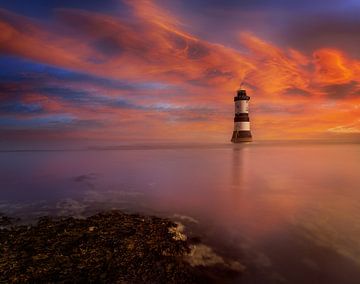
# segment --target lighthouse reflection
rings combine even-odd
[[[246,176],[247,176],[246,172],[248,168],[248,162],[249,164],[248,155],[248,149],[246,145],[244,144],[235,144],[233,145],[232,156],[232,184],[234,188],[242,190],[245,188],[247,181]]]

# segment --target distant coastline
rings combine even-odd
[[[44,145],[34,146],[27,145],[15,146],[6,146],[0,145],[0,153],[5,152],[52,152],[75,151],[100,151],[123,150],[145,150],[168,149],[213,149],[222,148],[245,147],[250,146],[249,142],[241,145],[236,145],[226,142],[209,143],[189,142],[162,142],[140,143],[133,142],[135,143],[116,144],[99,146],[95,145],[81,145],[77,147],[70,147],[49,145],[45,146]],[[345,138],[341,139],[312,139],[266,140],[256,140],[252,142],[251,147],[265,146],[290,145],[299,144],[303,145],[320,144],[330,145],[341,144],[360,144],[360,139],[349,139]]]

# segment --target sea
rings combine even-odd
[[[0,213],[27,221],[35,220],[43,215],[85,217],[104,210],[115,209],[170,218],[185,225],[185,234],[198,237],[217,257],[215,261],[227,263],[235,261],[243,266],[243,275],[233,279],[232,283],[360,283],[360,144],[348,142],[280,141],[264,141],[240,144],[200,144],[160,143],[98,147],[94,146],[75,149],[20,149],[0,151]]]

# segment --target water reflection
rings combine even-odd
[[[100,210],[106,208],[116,208],[160,214],[189,216],[197,220],[203,239],[225,252],[246,262],[249,273],[243,281],[250,283],[266,279],[266,283],[278,283],[285,280],[291,283],[353,283],[360,278],[360,173],[360,145],[316,145],[278,144],[266,145],[254,144],[220,145],[212,147],[152,147],[148,149],[120,149],[105,151],[0,153],[0,211],[14,213],[21,211],[26,216],[36,211],[43,216],[46,212],[81,215],[90,210]]]
[[[234,145],[232,159],[233,157],[232,172],[232,182],[235,188],[237,188],[244,183],[243,180],[244,175],[244,171],[246,166],[245,162],[243,158],[244,147],[242,147],[238,145]]]

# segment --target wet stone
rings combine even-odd
[[[192,266],[185,260],[190,251],[189,243],[184,239],[176,237],[176,224],[169,220],[155,217],[125,214],[119,211],[110,211],[92,216],[85,219],[67,218],[55,218],[45,217],[40,219],[37,224],[32,226],[14,225],[0,229],[0,283],[45,283],[77,283],[82,282],[105,283],[202,283],[212,278],[207,276],[208,272],[203,273],[204,268],[196,268]],[[2,222],[8,226],[10,221],[8,217],[0,216]]]

